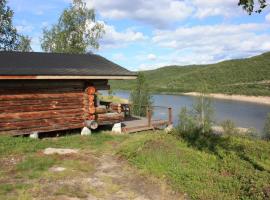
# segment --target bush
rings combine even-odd
[[[194,119],[197,123],[197,126],[200,130],[201,128],[202,133],[209,132],[211,132],[211,128],[212,126],[214,121],[213,118],[214,113],[211,99],[206,96],[206,93],[203,92],[200,97],[197,98],[197,100],[193,106],[192,113],[193,111]]]
[[[256,129],[254,128],[249,128],[246,133],[245,135],[251,138],[252,139],[261,139],[259,135],[260,135]]]
[[[153,103],[152,98],[152,96],[150,95],[148,83],[147,84],[146,79],[143,73],[139,72],[138,75],[136,84],[132,91],[130,95],[130,100],[132,103],[132,114],[137,116],[141,116],[145,117],[147,114],[146,109],[151,107]]]
[[[263,134],[263,139],[268,140],[270,140],[270,112],[267,117],[263,132],[264,136]]]
[[[221,125],[223,129],[225,135],[233,135],[238,134],[238,131],[234,122],[230,120],[225,120],[225,121],[221,123]]]
[[[211,133],[211,130],[213,122],[214,122],[213,117],[213,109],[211,100],[207,97],[205,92],[203,91],[201,96],[197,99],[193,106],[191,110],[189,110],[185,107],[180,110],[179,116],[178,135],[182,136],[187,134],[191,134],[195,133],[196,136],[199,133]]]
[[[180,112],[179,115],[179,123],[177,128],[178,132],[177,131],[178,135],[179,135],[187,133],[192,132],[196,129],[196,125],[194,120],[191,114],[190,115],[190,111],[186,108],[188,107],[183,107]]]

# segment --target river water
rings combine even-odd
[[[213,105],[215,112],[215,120],[217,124],[225,120],[229,119],[233,121],[237,126],[247,128],[254,128],[258,130],[258,131],[262,131],[264,126],[267,115],[267,113],[270,113],[270,105],[265,105],[259,104],[240,101],[225,100],[217,99],[213,99]],[[182,107],[187,106],[185,107],[191,108],[196,98],[192,96],[174,95],[170,95],[156,94],[153,95],[154,105],[161,106],[171,107],[173,110],[173,119],[175,126],[178,122],[178,115]],[[168,117],[167,110],[165,109],[154,109],[154,118],[165,119]],[[115,94],[117,96],[128,99],[130,94],[128,91],[116,91]]]

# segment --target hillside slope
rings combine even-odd
[[[150,87],[153,92],[157,92],[176,93],[200,91],[201,84],[207,84],[209,92],[216,93],[234,94],[253,95],[259,95],[270,96],[270,52],[250,58],[225,61],[219,63],[206,65],[176,66],[169,66],[161,68],[155,70],[145,71],[144,72],[149,83]],[[135,82],[134,80],[130,81],[112,81],[111,84],[113,89],[118,89],[127,90],[131,89]]]

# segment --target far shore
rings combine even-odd
[[[239,95],[233,94],[231,95],[227,94],[215,93],[211,93],[207,95],[212,98],[219,99],[229,100],[236,101],[240,101],[254,103],[268,105],[270,105],[270,96],[255,96]],[[157,92],[153,91],[152,94],[156,94],[173,95],[177,95],[196,96],[200,96],[201,94],[202,93],[196,92],[189,92],[185,93],[181,92]],[[128,90],[118,90],[121,91],[130,91]]]
[[[233,95],[221,94],[215,93],[211,93],[206,96],[208,96],[212,98],[220,99],[231,100],[238,101],[242,101],[254,103],[270,105],[270,97],[268,96],[255,96],[237,95]],[[200,96],[201,94],[202,93],[194,92],[190,92],[186,93],[182,93],[183,95],[192,96]]]

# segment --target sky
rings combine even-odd
[[[94,8],[96,12],[96,17],[98,22],[104,24],[105,34],[100,41],[100,49],[93,52],[101,55],[131,70],[147,70],[169,65],[183,65],[215,63],[223,60],[243,58],[254,56],[270,50],[270,8],[265,9],[261,14],[254,14],[250,16],[239,7],[237,6],[238,0],[137,0],[85,0],[88,8]],[[40,39],[42,35],[42,31],[44,27],[48,28],[53,24],[57,23],[59,17],[62,11],[69,6],[71,0],[8,0],[8,4],[14,12],[14,23],[19,33],[30,36],[33,39],[31,44],[34,51],[42,51],[40,44]]]

